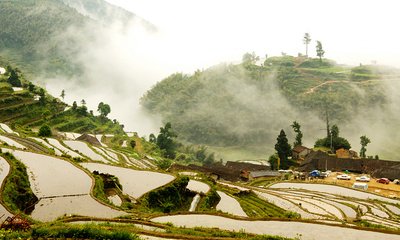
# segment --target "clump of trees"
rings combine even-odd
[[[98,107],[97,111],[100,113],[100,116],[105,118],[111,111],[111,109],[109,105],[102,102],[100,102],[98,106]]]
[[[327,132],[327,137],[323,138],[324,139],[319,139],[315,142],[314,147],[324,147],[329,148],[334,152],[339,149],[343,148],[348,150],[352,147],[351,146],[347,139],[343,138],[339,136],[339,129],[337,125],[333,125],[328,133]]]
[[[47,125],[44,125],[40,127],[39,131],[38,136],[43,137],[48,137],[52,136],[51,128]]]
[[[174,181],[170,184],[157,190],[152,191],[148,194],[146,198],[147,202],[147,207],[159,211],[166,213],[179,209],[183,206],[187,204],[189,199],[194,195],[191,191],[186,188],[190,179],[186,176],[180,176]]]
[[[165,126],[160,128],[160,132],[155,140],[156,145],[163,151],[164,158],[165,157],[173,159],[175,158],[176,150],[177,145],[174,139],[177,137],[176,133],[172,130],[172,126],[169,122],[165,124]]]

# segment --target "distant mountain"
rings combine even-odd
[[[51,76],[64,75],[79,75],[81,71],[79,64],[75,60],[78,52],[84,50],[80,48],[79,42],[89,42],[93,36],[93,29],[99,29],[107,23],[118,21],[126,22],[137,18],[150,29],[154,31],[154,26],[131,13],[120,8],[107,3],[103,0],[43,0],[37,1],[16,0],[12,1],[0,1],[0,55],[17,65],[23,68],[25,73],[30,74]]]
[[[173,74],[157,84],[143,96],[141,104],[152,113],[162,116],[164,122],[171,122],[181,140],[189,142],[217,147],[240,149],[258,149],[256,156],[265,158],[269,154],[274,152],[273,148],[280,130],[284,128],[289,138],[289,142],[294,142],[294,133],[290,126],[295,120],[301,124],[304,136],[303,143],[312,147],[316,139],[326,136],[326,117],[328,116],[330,125],[337,124],[341,131],[341,135],[349,139],[354,149],[359,150],[360,136],[365,134],[371,138],[371,153],[390,158],[400,158],[400,154],[396,150],[400,141],[400,136],[397,131],[398,114],[396,110],[399,87],[400,71],[392,68],[376,66],[364,66],[352,67],[340,65],[328,60],[310,59],[303,57],[281,56],[283,57],[269,57],[262,63],[249,59],[240,64],[224,64],[202,71],[196,71],[193,75]]]

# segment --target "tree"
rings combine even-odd
[[[35,85],[33,83],[29,82],[28,85],[28,89],[30,92],[34,92],[35,88]]]
[[[136,145],[136,141],[135,140],[131,140],[130,143],[131,148],[134,149]]]
[[[297,146],[301,146],[302,144],[302,139],[303,135],[300,129],[301,128],[300,124],[295,121],[294,121],[292,125],[291,126],[296,134],[295,141],[293,145],[294,147]]]
[[[174,159],[175,157],[176,142],[173,140],[178,136],[173,132],[171,123],[167,122],[165,126],[160,128],[160,132],[158,136],[157,137],[156,143],[158,147],[162,150],[164,150],[164,156],[168,158]]]
[[[279,136],[277,138],[277,142],[275,145],[275,149],[277,152],[278,156],[280,160],[280,168],[285,169],[287,169],[290,165],[288,157],[291,155],[291,147],[289,143],[285,133],[283,129],[280,132]]]
[[[46,101],[45,94],[45,90],[42,88],[40,88],[39,93],[39,97],[40,95],[39,101],[41,105],[45,105]]]
[[[322,57],[324,56],[325,52],[322,47],[322,45],[320,41],[317,41],[316,51],[317,53],[318,58],[319,56],[320,61],[322,61]]]
[[[339,136],[339,129],[337,125],[333,125],[331,128],[329,135],[325,138],[321,139],[319,139],[316,141],[314,146],[317,147],[325,147],[330,148],[332,147],[331,151],[335,151],[341,148],[343,148],[349,150],[351,147],[350,143],[346,139]]]
[[[14,87],[21,87],[22,85],[17,72],[15,71],[17,70],[11,69],[10,72],[10,74],[8,78],[8,83],[12,85]]]
[[[41,137],[50,137],[52,135],[50,127],[47,125],[43,125],[39,130],[38,136],[39,135]]]
[[[333,125],[331,128],[331,131],[330,132],[333,138],[335,138],[339,137],[339,129],[337,125]]]
[[[303,42],[306,46],[306,57],[308,57],[308,46],[311,41],[311,38],[309,33],[305,33],[304,37],[303,38]]]
[[[72,110],[76,110],[77,108],[77,104],[75,100],[72,105]]]
[[[149,142],[154,143],[158,142],[157,141],[157,138],[156,137],[152,132],[149,136]]]
[[[366,146],[370,143],[371,143],[370,139],[364,135],[365,136],[361,136],[360,139],[361,141],[360,142],[361,146],[360,155],[361,158],[366,158]]]
[[[107,117],[107,116],[111,111],[111,109],[109,105],[107,104],[102,103],[104,102],[100,102],[98,106],[98,107],[97,111],[99,112],[101,117]]]
[[[64,100],[65,96],[65,90],[62,90],[61,95],[60,93],[60,97]]]
[[[279,163],[279,158],[277,154],[276,153],[270,156],[268,161],[270,165],[272,171],[273,170],[278,170],[279,166],[277,165],[279,165],[278,161]]]
[[[259,56],[256,55],[255,52],[251,52],[253,53],[245,53],[242,58],[242,62],[245,67],[247,67],[251,65],[253,65],[260,59]]]
[[[86,102],[83,98],[81,101],[81,105],[84,106],[86,105]]]

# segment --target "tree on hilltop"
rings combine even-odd
[[[98,107],[97,111],[99,112],[101,117],[106,117],[111,111],[111,109],[109,105],[102,102],[100,102],[98,106]]]
[[[316,50],[318,58],[319,56],[320,61],[322,61],[322,57],[324,56],[325,52],[322,47],[322,45],[320,41],[317,41]]]
[[[309,33],[305,33],[304,37],[303,38],[303,42],[306,46],[306,57],[308,57],[308,46],[311,41],[311,38]]]
[[[361,146],[360,155],[361,158],[366,158],[366,146],[370,143],[371,143],[370,139],[364,135],[365,136],[361,136],[360,139],[361,141],[360,142]]]

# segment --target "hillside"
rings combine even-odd
[[[265,157],[266,152],[271,152],[280,129],[284,129],[288,135],[292,137],[291,123],[296,120],[301,124],[307,145],[312,145],[319,136],[324,136],[325,121],[328,113],[330,124],[338,124],[343,135],[353,140],[353,146],[357,146],[361,135],[366,134],[372,138],[379,134],[379,141],[383,140],[383,132],[393,135],[391,129],[395,129],[394,120],[397,114],[392,108],[394,98],[392,89],[398,87],[396,83],[400,73],[397,69],[372,65],[353,67],[340,65],[330,60],[309,59],[302,57],[283,56],[281,57],[269,57],[261,64],[251,60],[238,64],[224,64],[212,67],[203,71],[197,71],[192,75],[177,73],[170,76],[157,84],[142,97],[141,104],[153,114],[161,114],[163,121],[172,123],[181,140],[199,144],[205,144],[217,147],[258,147],[259,157]],[[382,148],[389,146],[383,142],[375,144],[377,153],[389,158],[400,157],[394,150]],[[378,120],[382,121],[378,127],[383,129],[381,133],[368,128],[368,124],[377,124]]]
[[[100,29],[106,24],[111,24],[115,21],[127,21],[135,19],[139,20],[149,28],[155,29],[151,24],[139,18],[133,14],[115,6],[109,4],[103,0],[45,0],[35,1],[16,0],[12,1],[0,1],[0,20],[1,24],[0,33],[0,55],[5,59],[24,70],[26,74],[38,76],[66,76],[79,75],[83,70],[77,58],[78,54],[83,51],[81,44],[87,42],[91,41],[95,34],[92,29]]]
[[[10,73],[6,72],[4,75],[0,75],[0,122],[9,124],[14,128],[31,132],[31,128],[38,128],[45,124],[56,130],[67,132],[92,133],[108,133],[123,134],[123,129],[119,123],[111,121],[110,119],[92,115],[85,106],[80,106],[75,109],[66,104],[59,99],[48,94],[41,88],[33,84],[23,77],[23,73],[17,72],[22,86],[16,87],[11,85],[8,80]]]

